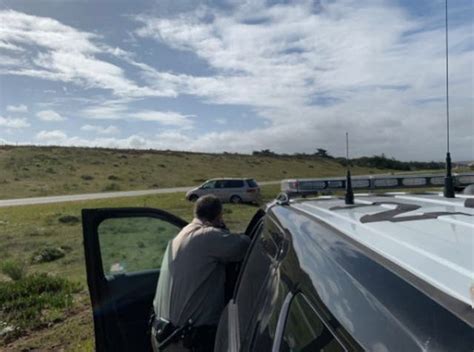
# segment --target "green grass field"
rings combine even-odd
[[[82,242],[82,228],[80,222],[69,221],[65,223],[59,220],[66,217],[80,217],[81,208],[120,207],[151,207],[166,210],[188,221],[192,220],[192,210],[193,204],[185,200],[182,193],[163,195],[66,203],[0,208],[0,262],[13,259],[28,263],[28,273],[47,273],[78,282],[82,288],[74,297],[74,304],[63,312],[49,328],[30,331],[17,340],[2,346],[0,341],[0,350],[18,350],[27,349],[55,350],[63,348],[67,351],[93,350],[92,318],[85,277],[84,252]],[[101,231],[101,241],[106,250],[104,254],[108,267],[116,261],[124,258],[116,257],[114,242],[129,243],[130,247],[126,259],[128,271],[161,263],[161,252],[152,256],[139,254],[141,249],[152,244],[149,235],[155,225],[143,222],[139,231],[133,231],[128,224],[105,224]],[[237,205],[225,204],[224,211],[227,224],[233,232],[242,232],[258,207],[253,205]],[[51,262],[32,264],[31,261],[40,250],[49,248],[66,248],[64,257]],[[279,185],[262,186],[262,198],[264,202],[274,198],[279,190]],[[156,241],[155,246],[164,250],[168,237],[165,230],[165,238]],[[129,241],[112,241],[111,236],[118,234],[122,237],[129,237]],[[0,275],[0,281],[5,281],[8,277]],[[122,252],[118,255],[123,255],[123,248],[119,248]]]
[[[344,174],[344,168],[338,163],[330,159],[315,158],[301,159],[294,157],[267,157],[232,154],[206,154],[166,151],[126,150],[112,150],[87,148],[39,147],[24,146],[20,147],[0,146],[0,199],[55,195],[74,194],[108,191],[138,190],[197,185],[212,177],[252,177],[259,181],[270,181],[293,177],[309,177],[340,176]],[[354,168],[354,174],[366,174],[384,171],[364,168]]]

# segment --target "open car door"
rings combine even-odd
[[[163,254],[169,241],[187,224],[184,220],[162,210],[147,208],[111,208],[107,209],[83,209],[82,214],[87,279],[93,310],[96,346],[96,351],[150,351],[151,347],[148,324]]]

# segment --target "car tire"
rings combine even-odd
[[[189,199],[189,201],[193,202],[198,201],[196,200],[200,197],[199,196],[195,194],[191,194],[193,195],[190,195],[188,199]]]
[[[237,195],[234,195],[230,197],[230,202],[234,204],[237,204],[242,203],[242,199],[241,197]]]

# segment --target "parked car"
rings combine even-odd
[[[201,196],[210,194],[214,195],[224,202],[239,203],[245,202],[252,203],[258,202],[260,195],[260,188],[255,180],[250,178],[215,178],[207,181],[201,185],[187,192],[186,199],[191,201],[195,201]]]
[[[442,198],[437,194],[356,195],[354,205],[347,205],[338,197],[303,198],[283,196],[257,211],[245,231],[252,241],[243,263],[236,268],[238,275],[229,277],[227,290],[230,294],[218,327],[215,351],[472,351],[474,318],[472,253],[474,242],[472,231],[474,215],[474,197],[468,196],[451,199]],[[144,208],[121,208],[117,209],[85,209],[82,213],[87,276],[93,309],[96,345],[97,351],[149,351],[148,319],[159,274],[160,255],[168,242],[187,222],[163,210]]]

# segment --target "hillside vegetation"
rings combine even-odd
[[[337,161],[322,157],[300,158],[293,156],[277,156],[230,154],[212,154],[166,151],[142,150],[126,150],[64,147],[2,146],[0,150],[0,199],[112,191],[138,190],[197,185],[210,178],[217,177],[252,177],[259,181],[268,181],[294,177],[309,177],[342,176],[345,168]],[[356,174],[376,173],[381,171],[363,167],[355,167],[352,171]]]

